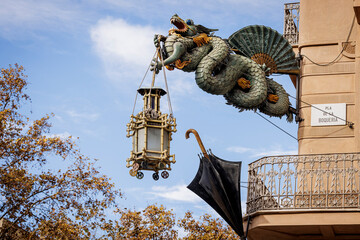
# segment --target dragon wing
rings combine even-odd
[[[250,25],[239,30],[231,35],[228,40],[230,45],[236,53],[250,58],[261,65],[265,64],[268,69],[270,69],[270,74],[274,73],[291,74],[298,74],[299,70],[293,49],[289,42],[277,31],[268,27],[260,25]]]

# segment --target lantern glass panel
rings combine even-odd
[[[169,148],[169,132],[164,130],[164,146],[163,150],[169,150],[167,151],[171,150]]]
[[[148,150],[157,151],[161,151],[161,129],[159,128],[153,128],[149,127],[148,130],[148,134],[147,138],[148,148],[147,148]]]
[[[142,128],[138,130],[137,143],[137,149],[134,150],[137,152],[138,152],[142,151],[145,147],[145,128]]]

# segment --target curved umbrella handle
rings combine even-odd
[[[187,140],[190,136],[190,133],[193,133],[194,134],[196,139],[203,154],[208,160],[209,158],[209,157],[207,153],[200,137],[197,131],[193,129],[190,129],[186,131],[185,136]]]

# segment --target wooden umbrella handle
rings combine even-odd
[[[208,159],[209,159],[209,157],[207,153],[200,137],[197,131],[193,129],[190,129],[186,131],[185,136],[187,140],[190,136],[190,133],[193,133],[194,134],[197,141],[204,156]]]

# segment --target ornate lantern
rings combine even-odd
[[[159,179],[159,171],[162,171],[161,176],[166,179],[169,175],[167,170],[171,170],[171,164],[175,162],[175,156],[170,154],[170,141],[172,140],[171,136],[173,132],[176,132],[176,119],[172,117],[172,114],[162,114],[160,110],[160,98],[166,94],[166,91],[157,87],[153,87],[149,88],[141,88],[137,90],[143,97],[144,103],[143,110],[135,116],[132,113],[130,123],[127,124],[127,137],[132,137],[132,150],[130,156],[127,160],[127,167],[131,168],[130,173],[131,176],[136,176],[139,180],[144,177],[142,170],[149,170],[154,171],[153,177],[154,181]]]

